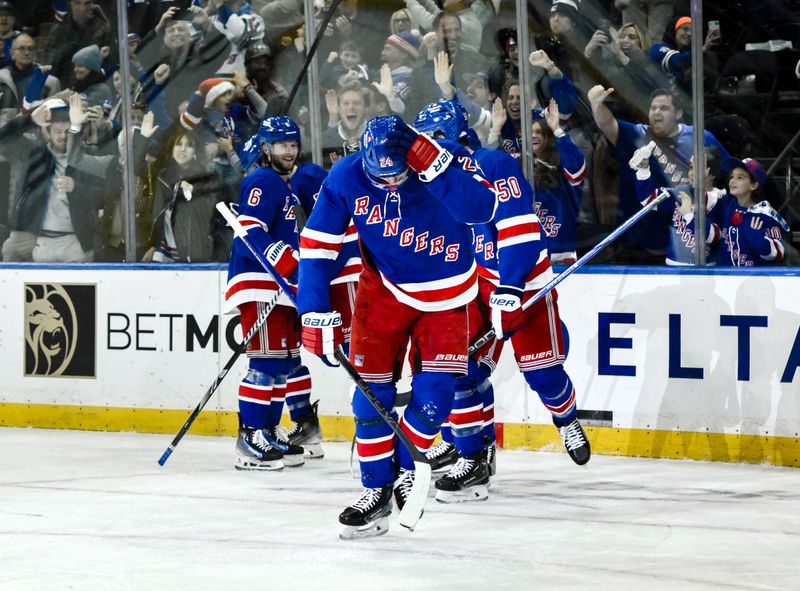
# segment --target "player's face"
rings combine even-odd
[[[642,50],[640,39],[634,27],[626,27],[619,32],[619,44],[620,48],[626,55],[633,52]]]
[[[195,149],[188,137],[184,135],[175,143],[172,152],[172,157],[179,166],[184,166],[190,162],[195,156]]]
[[[517,85],[513,85],[509,88],[506,105],[506,108],[510,119],[514,121],[519,121],[520,117],[521,102],[520,91],[520,87]]]
[[[395,187],[401,184],[405,181],[408,176],[408,168],[398,175],[389,176],[383,177],[379,177],[381,183],[388,187],[392,186]]]
[[[679,118],[682,116],[682,112],[674,107],[672,97],[667,95],[661,95],[653,98],[651,104],[649,112],[649,123],[654,136],[659,137],[669,137],[674,134],[677,130]]]
[[[758,187],[758,183],[754,182],[747,171],[742,168],[734,168],[730,174],[728,186],[730,194],[735,197],[740,198],[749,197],[754,190]]]
[[[292,171],[299,153],[299,146],[297,141],[279,141],[272,144],[270,150],[270,164],[280,173],[287,174]]]
[[[547,145],[547,138],[542,128],[542,124],[538,122],[534,122],[532,125],[532,146],[535,156],[540,157]]]

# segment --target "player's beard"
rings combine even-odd
[[[282,175],[287,175],[291,173],[294,169],[296,164],[297,158],[296,156],[292,159],[290,165],[282,158],[277,158],[273,156],[269,156],[269,162],[270,166],[277,172]]]

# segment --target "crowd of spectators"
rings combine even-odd
[[[19,0],[0,0],[0,233],[3,261],[123,261],[127,205],[123,200],[122,170],[129,163],[135,170],[136,260],[198,262],[227,260],[231,236],[213,209],[216,201],[238,202],[238,184],[247,170],[241,150],[264,117],[288,112],[302,127],[304,140],[313,132],[321,138],[325,168],[358,148],[363,126],[373,116],[396,113],[410,121],[425,104],[442,99],[460,100],[481,143],[521,158],[521,134],[531,133],[538,211],[548,222],[556,260],[568,262],[641,207],[636,166],[628,166],[634,151],[653,143],[648,160],[654,186],[674,187],[688,185],[692,142],[691,21],[688,2],[656,0],[531,0],[531,55],[520,55],[512,0],[342,0],[325,31],[318,51],[322,129],[309,129],[309,88],[305,81],[291,106],[287,102],[306,55],[303,0],[134,0],[128,3],[130,97],[124,97],[119,67],[116,3],[111,0],[58,0],[25,4]],[[796,14],[779,2],[757,13],[740,3],[704,2],[704,92],[713,96],[747,84],[746,78],[726,79],[726,64],[749,44],[779,41]],[[707,183],[727,190],[726,158],[775,157],[775,145],[757,143],[745,117],[738,113],[707,111],[706,142],[724,165]],[[620,263],[663,263],[667,256],[673,219],[670,212],[653,216],[627,235],[612,256]],[[132,105],[134,149],[127,164],[122,143],[122,102]],[[764,176],[756,195],[780,209],[784,199]],[[529,67],[534,91],[530,104],[523,104],[519,69]],[[793,78],[798,48],[788,47],[778,62],[790,63]],[[533,130],[522,130],[522,109],[533,109]],[[314,17],[319,24],[330,1],[316,0]],[[774,77],[787,75],[777,67]]]

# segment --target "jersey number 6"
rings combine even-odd
[[[248,205],[255,206],[259,204],[262,191],[260,188],[253,188],[250,192],[247,201]]]

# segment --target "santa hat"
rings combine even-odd
[[[393,34],[388,37],[386,41],[386,44],[392,45],[406,52],[415,60],[419,58],[420,39],[418,34],[416,35],[409,31],[404,31],[397,34]]]
[[[225,93],[234,90],[233,84],[227,80],[219,78],[211,78],[203,81],[198,87],[198,91],[205,99],[205,107],[210,109],[214,102],[214,101]]]

